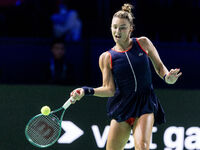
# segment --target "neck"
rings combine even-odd
[[[128,40],[122,43],[116,43],[115,47],[113,48],[120,51],[124,51],[128,49],[132,46],[132,41],[133,40],[129,39]]]

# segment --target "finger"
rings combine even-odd
[[[73,91],[70,93],[70,97],[72,97],[74,95],[74,91]]]
[[[181,69],[176,69],[178,68],[174,69],[171,69],[170,71],[170,75],[176,76],[177,74],[180,70]]]
[[[80,90],[76,90],[76,92],[79,96],[81,92],[80,91]]]
[[[75,104],[76,100],[74,99],[69,101],[73,104]]]
[[[177,68],[173,70],[173,72],[174,74],[178,72],[180,70],[178,69]]]
[[[180,72],[180,68],[177,69],[177,68],[173,71],[176,73]]]
[[[84,95],[84,91],[81,87],[80,92],[81,93],[79,94]]]
[[[74,93],[74,99],[79,100],[80,100],[80,90],[76,90]]]
[[[172,72],[176,69],[171,69],[170,72]]]
[[[173,76],[177,74],[174,73],[174,69],[173,71],[171,70],[168,74],[167,78],[168,76],[168,78]]]
[[[171,69],[168,75],[169,75],[169,76],[174,74],[174,69]]]
[[[181,71],[178,75],[177,73],[177,78],[181,76],[182,74],[182,73]]]
[[[79,95],[77,93],[75,89],[71,94],[71,98],[72,97],[76,100]]]
[[[79,95],[76,91],[74,94],[75,97],[78,97]]]

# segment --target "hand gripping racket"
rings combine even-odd
[[[57,141],[60,136],[62,130],[61,125],[65,111],[75,100],[71,97],[70,97],[63,106],[53,111],[47,116],[43,115],[44,114],[39,114],[30,119],[26,126],[25,131],[25,135],[28,141],[35,146],[42,148],[48,147],[52,145]],[[60,112],[59,111],[63,110],[60,119],[54,114],[58,112]]]

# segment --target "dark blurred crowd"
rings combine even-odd
[[[139,31],[141,27],[142,28],[144,29],[141,29],[144,34],[146,33],[151,36],[156,40],[162,41],[183,42],[200,42],[200,33],[198,28],[200,24],[197,20],[200,18],[200,1],[198,0],[189,0],[191,1],[185,0],[138,0],[138,6],[139,6],[136,11],[137,11],[138,16],[137,17],[139,24]],[[146,12],[144,13],[141,12]]]
[[[126,2],[133,4],[134,8],[133,12],[135,16],[135,28],[133,33],[133,37],[146,36],[154,42],[158,42],[179,43],[180,45],[184,43],[195,44],[200,42],[200,33],[199,29],[200,24],[198,20],[200,17],[200,0],[125,0],[91,0],[87,1],[75,0],[0,0],[0,77],[0,83],[43,83],[71,85],[85,83],[101,83],[95,79],[101,78],[98,66],[98,57],[103,51],[111,47],[112,43],[112,36],[110,30],[111,20],[114,13],[120,9],[122,5]],[[195,52],[199,48],[195,46],[196,48],[192,57],[198,56]],[[44,39],[49,42],[44,43],[39,39]],[[196,59],[192,58],[194,63],[197,64]],[[38,37],[39,41],[34,42]],[[188,50],[185,47],[185,52]]]
[[[69,2],[71,0],[12,0],[8,1],[4,0],[0,2],[0,36],[30,37],[47,37],[64,38],[68,41],[79,41],[81,38],[81,33],[82,23],[76,10],[72,8]]]
[[[56,84],[66,84],[71,85],[76,82],[73,81],[73,67],[70,63],[66,58],[66,48],[65,43],[63,39],[56,39],[52,41],[51,46],[51,54],[52,54],[49,60],[44,68],[45,70],[45,83]]]
[[[96,37],[111,38],[110,31],[110,25],[113,13],[119,9],[125,1],[123,0],[91,0],[87,1],[73,0],[24,0],[0,0],[0,36],[15,36],[46,37],[50,37],[54,36],[59,37],[64,36],[68,40],[73,40],[78,41],[82,38],[91,38]],[[200,24],[198,20],[200,16],[200,0],[128,0],[126,2],[132,3],[135,7],[134,13],[135,15],[135,22],[136,26],[134,34],[136,36],[147,36],[153,40],[164,41],[173,41],[200,42],[200,36],[198,28]],[[69,19],[70,21],[64,21]]]

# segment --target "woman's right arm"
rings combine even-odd
[[[109,52],[105,52],[100,56],[99,61],[99,66],[101,70],[102,74],[102,86],[97,88],[94,88],[94,96],[103,97],[112,97],[114,95],[115,91],[115,86],[112,73],[111,68],[110,56]]]
[[[102,86],[100,87],[94,88],[94,96],[101,97],[110,97],[114,96],[115,90],[115,86],[111,69],[110,55],[109,52],[104,52],[99,58],[99,66],[102,73]],[[84,90],[83,88],[77,88],[71,92],[71,95],[74,99],[79,100],[85,95]]]

